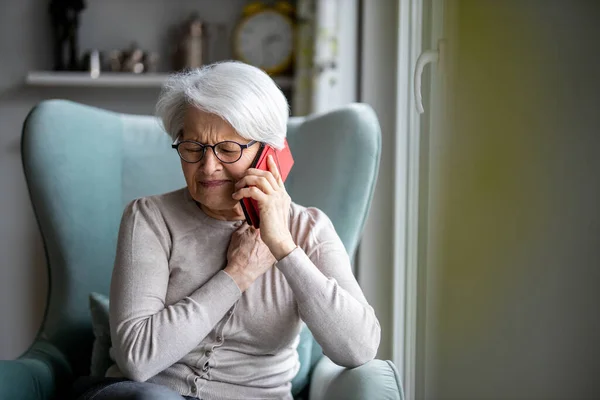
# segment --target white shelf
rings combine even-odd
[[[105,72],[100,74],[98,78],[92,78],[89,73],[83,72],[65,72],[43,71],[33,71],[28,73],[26,80],[26,84],[32,86],[59,87],[108,87],[131,88],[158,88],[162,86],[169,74],[159,73],[146,73],[142,74],[124,73]],[[293,77],[274,77],[275,82],[283,89],[290,89],[293,84]]]
[[[89,73],[81,72],[56,72],[37,71],[28,73],[26,79],[26,83],[31,86],[76,87],[160,87],[166,79],[167,74],[139,74],[117,73],[102,73],[98,78],[92,78]]]

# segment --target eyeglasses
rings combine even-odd
[[[248,148],[258,142],[254,140],[244,145],[241,144],[234,141],[224,141],[211,145],[204,144],[194,141],[189,140],[179,141],[179,136],[172,145],[172,149],[176,149],[181,159],[186,162],[191,163],[197,163],[204,157],[207,148],[211,148],[215,156],[223,163],[229,164],[237,162],[242,156],[243,150]]]

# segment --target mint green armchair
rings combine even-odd
[[[0,400],[36,400],[59,399],[75,378],[89,374],[93,336],[87,297],[91,292],[108,293],[119,223],[125,204],[135,198],[170,191],[185,186],[178,157],[170,147],[170,140],[153,117],[120,114],[62,100],[43,101],[31,111],[24,124],[22,140],[23,166],[32,203],[45,246],[50,286],[47,307],[42,327],[35,342],[18,360],[0,361]],[[288,138],[296,163],[286,183],[290,196],[299,204],[319,207],[331,218],[349,254],[354,255],[369,207],[377,175],[381,145],[378,121],[371,107],[355,104],[320,116],[290,119]],[[402,390],[397,370],[390,361],[374,360],[356,369],[346,369],[336,366],[324,356],[308,329],[303,329],[298,351],[302,367],[293,383],[293,391],[296,398],[315,400],[330,399],[402,399]]]

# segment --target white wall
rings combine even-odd
[[[42,243],[33,215],[22,171],[19,146],[22,123],[30,109],[41,100],[49,98],[62,98],[117,111],[146,114],[152,114],[159,89],[61,89],[24,87],[24,79],[27,71],[48,69],[52,66],[49,22],[46,13],[48,1],[25,0],[17,1],[1,0],[0,5],[0,102],[0,343],[0,359],[11,359],[21,354],[31,343],[40,325],[44,310],[47,291],[47,276]],[[166,36],[169,29],[188,16],[189,11],[198,10],[202,19],[233,24],[246,0],[227,0],[227,8],[216,4],[210,0],[178,0],[175,8],[172,1],[161,0],[128,1],[106,0],[101,1],[87,1],[88,7],[82,15],[81,40],[82,50],[96,46],[106,49],[127,47],[134,39],[142,48],[167,52]],[[163,68],[168,65],[163,58]]]
[[[600,2],[580,0],[463,0],[459,2],[457,69],[452,81],[455,95],[450,101],[454,119],[445,132],[431,133],[428,271],[438,288],[427,297],[424,389],[418,399],[600,399],[600,356],[598,341],[600,337],[600,267],[600,59]]]

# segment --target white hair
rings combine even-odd
[[[217,116],[230,124],[239,135],[249,140],[254,140],[268,144],[278,149],[283,148],[289,114],[289,106],[286,98],[274,81],[264,72],[258,68],[236,61],[226,61],[209,65],[196,69],[171,75],[164,85],[156,106],[156,114],[161,119],[164,129],[175,140],[183,127],[184,117],[187,107],[192,106]]]

